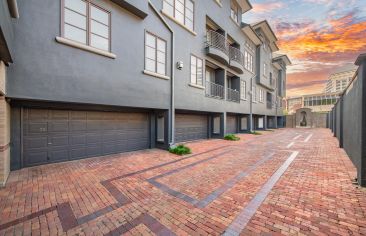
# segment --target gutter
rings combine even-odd
[[[175,43],[174,36],[174,32],[173,30],[162,15],[161,14],[154,6],[151,0],[147,0],[149,4],[164,24],[171,33],[171,85],[171,94],[170,99],[169,120],[169,147],[173,146],[175,143],[175,102],[174,100],[175,94],[174,77],[175,79],[174,60],[174,49]]]
[[[250,108],[250,132],[252,133],[254,131],[253,128],[253,110],[252,112],[253,108],[253,95],[254,97],[253,93],[256,91],[253,91],[253,80],[256,76],[257,75],[253,75],[250,80]]]
[[[12,18],[19,18],[19,12],[17,4],[17,0],[7,0],[9,11]]]

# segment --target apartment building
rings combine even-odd
[[[356,72],[357,68],[356,66],[351,64],[352,65],[346,65],[341,67],[329,76],[329,78],[324,89],[325,93],[342,93],[346,88],[349,84],[351,80]]]
[[[241,15],[253,8],[247,0],[210,0],[204,1],[182,0],[41,0],[18,1],[9,0],[1,3],[0,10],[1,41],[0,45],[1,81],[7,85],[2,87],[1,118],[2,155],[0,160],[2,177],[0,181],[5,182],[9,171],[31,166],[150,148],[164,148],[185,141],[210,138],[221,138],[227,133],[247,132],[251,130],[282,127],[283,123],[282,99],[286,94],[286,67],[291,63],[287,56],[278,54],[277,39],[267,21],[250,24],[242,22]]]
[[[287,105],[286,104],[286,109],[288,112],[288,114],[295,114],[297,109],[304,108],[309,108],[314,112],[327,112],[331,111],[334,106],[334,105],[338,100],[340,96],[340,93],[319,93],[317,94],[309,94],[301,96],[294,97],[290,97],[286,99]]]

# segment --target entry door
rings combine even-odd
[[[258,127],[259,129],[263,129],[264,127],[264,118],[262,117],[260,118],[258,118]]]

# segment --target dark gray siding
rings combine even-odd
[[[112,43],[111,52],[117,55],[116,60],[60,44],[55,41],[55,37],[60,35],[60,0],[28,0],[19,2],[21,16],[14,25],[14,62],[17,67],[9,67],[8,96],[13,98],[32,99],[50,101],[56,101],[138,107],[167,108],[169,104],[170,86],[170,81],[161,79],[143,74],[144,66],[144,35],[146,30],[156,34],[167,41],[168,53],[166,65],[170,65],[171,35],[155,13],[149,7],[149,15],[143,20],[109,1],[103,0],[94,0],[97,4],[111,11]],[[167,67],[168,76],[171,68]]]

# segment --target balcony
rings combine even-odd
[[[229,66],[238,73],[242,74],[243,72],[244,74],[244,56],[242,52],[237,48],[230,46],[229,49],[229,53],[230,59]]]
[[[240,101],[240,92],[236,90],[228,88],[227,89],[227,100],[230,101],[239,103]]]
[[[224,87],[225,86],[221,85],[208,81],[206,81],[206,89],[205,87],[206,96],[215,98],[220,99],[224,99]]]
[[[206,43],[206,54],[210,56],[218,61],[227,65],[229,65],[229,46],[225,36],[215,31],[211,30],[207,30]]]

